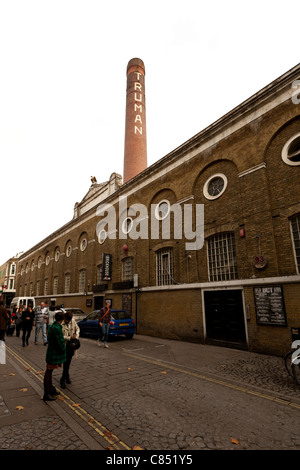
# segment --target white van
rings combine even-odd
[[[10,307],[11,310],[17,309],[19,308],[21,304],[26,308],[31,304],[34,309],[35,307],[35,301],[34,297],[14,297],[11,302]]]

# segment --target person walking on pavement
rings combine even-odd
[[[5,341],[5,334],[8,322],[10,320],[7,310],[4,306],[4,305],[3,301],[0,301],[0,340]]]
[[[63,373],[60,382],[61,387],[64,388],[66,387],[66,383],[71,385],[71,382],[69,374],[69,370],[72,358],[76,355],[77,351],[74,352],[74,350],[71,344],[71,340],[79,339],[80,330],[71,312],[66,312],[64,315],[64,319],[62,323],[62,329],[66,347],[66,360],[63,365]]]
[[[24,309],[23,305],[21,303],[19,307],[16,311],[15,316],[16,335],[18,337],[20,336],[20,332],[22,327],[22,316]]]
[[[101,308],[99,314],[99,325],[102,330],[102,333],[104,337],[104,347],[108,349],[108,343],[107,345],[108,340],[108,336],[111,319],[110,308],[110,302],[106,301],[105,303],[105,307]],[[100,346],[100,339],[98,339],[98,346]]]
[[[29,340],[32,329],[33,323],[35,316],[33,309],[31,305],[30,306],[29,304],[27,309],[23,311],[21,319],[22,319],[22,328],[23,332],[22,339],[23,347],[25,347],[25,338],[26,340],[26,345],[29,346]]]
[[[52,382],[52,376],[53,370],[61,366],[66,360],[66,349],[65,342],[62,330],[62,323],[64,319],[64,315],[62,311],[58,311],[55,316],[55,320],[53,324],[49,326],[48,333],[48,345],[46,355],[46,369],[44,377],[44,392],[43,401],[54,401],[59,393],[53,385]]]
[[[41,329],[42,331],[42,336],[44,344],[45,345],[47,345],[47,325],[49,318],[49,312],[48,308],[44,302],[41,302],[41,305],[36,308],[36,310],[34,324],[36,326],[35,335],[35,342],[36,346],[38,343],[39,333]]]

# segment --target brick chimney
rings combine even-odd
[[[145,88],[145,67],[143,61],[138,58],[134,58],[129,61],[127,68],[127,83],[126,106],[125,139],[124,158],[123,184],[138,174],[147,168],[147,149],[146,126]]]

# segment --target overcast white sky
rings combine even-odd
[[[126,86],[126,67],[130,58],[139,57],[144,61],[146,69],[146,96],[148,165],[154,163],[287,71],[299,63],[299,0],[274,1],[192,0],[104,0],[0,0],[0,131],[1,183],[0,265],[18,252],[27,250],[72,219],[74,204],[85,196],[91,184],[90,177],[95,176],[99,182],[107,181],[113,172],[123,173]]]

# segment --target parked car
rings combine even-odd
[[[77,323],[81,320],[85,318],[86,318],[86,314],[82,309],[78,308],[62,308],[61,310],[64,312],[71,312],[73,315],[73,317]],[[49,325],[53,323],[55,315],[58,310],[53,310],[55,311],[49,311]]]
[[[125,335],[129,340],[133,337],[136,330],[134,320],[130,317],[126,311],[113,309],[111,311],[111,318],[112,322],[109,329],[109,337],[112,337],[120,335]],[[99,332],[99,326],[98,319],[99,321],[100,310],[96,310],[91,312],[87,317],[79,321],[78,325],[80,329],[80,336],[86,336],[91,337],[98,338]]]

